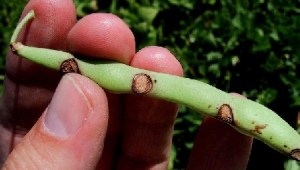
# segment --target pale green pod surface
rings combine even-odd
[[[27,58],[30,60],[34,59],[36,63],[43,65],[52,69],[59,70],[62,62],[68,59],[74,58],[74,56],[68,53],[61,51],[47,49],[34,47],[24,46],[23,44],[19,43],[14,43],[11,45],[14,50],[13,50],[14,52],[16,49],[16,53],[21,56],[25,56],[30,55],[30,56],[32,59]],[[53,56],[59,56],[58,58],[55,57],[55,59]]]
[[[19,55],[32,61],[45,66],[59,71],[63,73],[75,72],[83,75],[93,80],[102,87],[110,91],[117,93],[132,93],[138,95],[145,95],[185,105],[202,114],[206,114],[229,124],[241,133],[251,136],[262,141],[271,147],[299,161],[300,161],[300,135],[289,124],[279,117],[276,113],[260,104],[244,98],[233,96],[205,83],[198,81],[186,78],[134,68],[124,64],[110,61],[90,61],[77,59],[71,54],[65,52],[48,49],[29,47],[23,45],[15,42],[17,35],[21,28],[30,18],[34,17],[34,12],[30,12],[20,24],[13,35],[11,43],[12,50]]]
[[[199,81],[158,73],[149,73],[154,80],[153,92],[152,90],[148,95],[188,106],[189,107],[200,113],[204,113],[223,121],[229,124],[242,133],[257,138],[273,148],[284,153],[296,153],[300,147],[300,136],[291,126],[275,113],[271,110],[262,105],[245,98],[231,95],[220,90],[214,87]]]
[[[110,61],[83,61],[75,58],[69,53],[47,49],[22,46],[17,50],[17,54],[32,61],[62,72],[63,73],[74,72],[79,73],[93,80],[102,87],[110,91],[117,93],[133,93],[139,95],[146,95],[184,105],[189,107],[200,113],[214,117],[229,124],[242,133],[256,138],[262,141],[271,147],[296,159],[299,160],[300,136],[292,127],[275,113],[262,105],[247,99],[231,95],[220,90],[214,87],[199,81],[161,73],[159,73],[131,67],[124,64]]]

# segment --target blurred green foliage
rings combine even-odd
[[[300,106],[300,81],[299,77],[300,49],[300,3],[296,0],[277,1],[257,0],[248,1],[244,0],[226,0],[222,1],[210,0],[128,0],[118,1],[75,0],[78,19],[92,12],[108,12],[116,14],[126,22],[133,31],[137,42],[137,50],[149,45],[158,45],[168,48],[178,59],[183,65],[185,76],[206,82],[226,91],[240,93],[271,108],[292,125],[296,125],[296,116]],[[174,143],[170,165],[171,169],[184,169],[187,163],[189,154],[198,128],[201,123],[202,117],[181,105],[175,127],[174,136]],[[1,23],[0,28],[1,36],[0,40],[1,50],[0,69],[3,76],[4,58],[8,40],[19,16],[24,0],[1,0],[4,2],[0,8],[0,17]],[[259,142],[255,141],[248,168],[250,169],[282,169],[287,158]]]

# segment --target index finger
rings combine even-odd
[[[84,17],[76,23],[77,24],[73,27],[68,36],[68,49],[70,52],[84,56],[87,56],[97,58],[101,58],[119,61],[126,64],[129,64],[135,53],[135,42],[134,35],[126,24],[120,18],[115,15],[106,13],[95,13]]]

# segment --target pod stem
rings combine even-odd
[[[13,33],[12,37],[11,38],[10,43],[11,45],[16,42],[18,36],[22,29],[29,21],[35,17],[35,13],[34,10],[30,10],[32,11],[29,11],[26,15],[20,22],[17,26]]]

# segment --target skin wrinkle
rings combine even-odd
[[[44,165],[50,167],[48,166],[50,165],[46,164],[45,160],[47,160],[48,159],[43,159],[43,161],[41,161],[42,158],[45,153],[46,153],[45,150],[39,150],[39,148],[36,148],[35,145],[34,146],[30,140],[25,140],[24,142],[26,147],[24,147],[20,150],[22,151],[20,155],[22,156],[17,155],[19,156],[19,159],[23,159],[21,158],[25,157],[29,160],[26,162],[30,162],[33,164],[30,164],[36,168],[33,169],[39,169],[38,164],[35,163],[37,162],[43,162]],[[30,148],[31,152],[29,153],[26,151],[28,150],[23,148]],[[19,151],[18,154],[20,153]],[[37,157],[38,155],[38,159]]]
[[[26,142],[31,144],[39,155],[40,155],[43,161],[41,161],[42,164],[49,163],[48,166],[44,166],[47,167],[52,167],[53,162],[58,162],[55,159],[55,155],[53,155],[52,149],[51,147],[43,148],[36,148],[34,147],[35,145],[31,143],[33,142],[29,140],[25,140],[30,142]],[[43,134],[39,133],[40,132],[31,133],[29,132],[31,136],[34,136],[31,138],[38,138],[40,141],[40,143],[45,143],[49,142],[47,138],[43,137]],[[45,128],[44,125],[45,127],[44,122],[42,125],[38,125],[42,127],[40,128]],[[44,119],[44,117],[41,118]],[[41,146],[36,146],[39,147]]]

